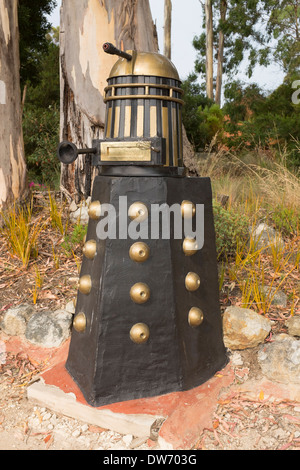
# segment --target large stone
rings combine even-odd
[[[31,316],[34,315],[35,311],[34,307],[28,304],[24,304],[14,308],[10,309],[5,312],[1,326],[2,330],[9,336],[20,336],[25,335],[26,325]]]
[[[71,204],[69,210],[70,208],[70,218],[71,222],[76,224],[78,223],[82,225],[87,225],[89,220],[89,216],[88,213],[89,207],[91,200],[90,196],[86,201],[83,201],[78,207],[73,201]]]
[[[285,308],[287,305],[287,297],[285,293],[280,290],[276,288],[270,288],[269,286],[265,286],[261,288],[261,290],[266,299],[266,301],[270,301],[271,304],[276,306],[280,306]]]
[[[269,379],[273,381],[287,384],[292,383],[300,384],[300,341],[286,334],[281,334],[274,337],[274,341],[262,346],[258,354],[258,360],[263,374]]]
[[[223,318],[223,327],[224,343],[227,348],[234,350],[241,350],[255,347],[262,343],[271,331],[271,322],[266,318],[249,309],[233,306],[226,309]]]
[[[285,244],[281,236],[271,227],[264,223],[259,223],[252,231],[252,237],[256,247],[256,249],[267,248],[274,247],[277,251],[285,248]]]
[[[73,315],[65,310],[60,310],[53,312],[45,311],[37,314],[30,318],[26,328],[25,335],[27,340],[36,345],[48,348],[58,348],[69,336]]]
[[[288,334],[294,336],[299,336],[300,338],[300,316],[296,316],[298,317],[292,317],[288,319],[285,323],[288,329]]]

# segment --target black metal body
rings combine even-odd
[[[73,331],[68,360],[65,366],[82,391],[88,403],[95,407],[115,402],[147,397],[191,389],[206,381],[227,363],[226,352],[223,344],[220,311],[218,296],[218,282],[210,180],[206,178],[193,178],[166,176],[100,176],[95,179],[92,199],[112,204],[118,209],[119,195],[128,195],[128,205],[138,200],[150,207],[151,203],[168,204],[181,203],[184,198],[205,206],[205,243],[203,249],[193,256],[185,256],[182,249],[182,240],[145,240],[151,251],[149,259],[141,264],[130,260],[129,253],[133,240],[97,240],[97,257],[93,260],[83,259],[81,276],[90,274],[94,283],[90,295],[78,294],[76,313],[85,312],[87,323],[85,332],[80,333]],[[144,305],[136,305],[129,296],[130,287],[139,280],[149,285],[151,292],[150,300]],[[130,328],[137,322],[145,322],[150,328],[150,338],[146,344],[134,344],[129,337]],[[188,292],[185,288],[184,281],[186,274],[191,271],[197,272],[202,280],[198,292]],[[204,312],[204,321],[200,327],[192,328],[188,323],[188,312],[196,304]],[[87,240],[96,239],[97,221],[89,221]],[[117,218],[122,217],[117,211]]]

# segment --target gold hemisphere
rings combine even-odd
[[[148,216],[148,210],[146,206],[146,205],[141,202],[135,202],[129,207],[128,214],[131,220],[140,219],[137,221],[141,222],[145,220]]]
[[[185,285],[187,290],[191,292],[197,291],[199,289],[200,285],[200,278],[198,274],[191,272],[189,272],[186,277],[185,280]]]
[[[149,246],[145,243],[141,242],[137,242],[132,245],[129,252],[129,255],[132,260],[138,262],[143,262],[147,261],[150,255],[150,251]]]
[[[142,344],[147,342],[150,336],[150,332],[149,328],[146,324],[142,323],[137,323],[139,324],[134,325],[131,330],[130,333],[130,337],[133,342],[137,344]]]
[[[203,323],[204,317],[202,310],[196,307],[194,307],[190,309],[188,317],[188,321],[190,326],[193,327],[197,327],[201,325]]]
[[[87,295],[91,292],[92,284],[91,276],[89,275],[84,275],[86,276],[82,276],[79,280],[79,284],[78,288],[80,292],[81,293]]]
[[[73,322],[73,326],[76,331],[80,333],[85,331],[86,327],[86,317],[84,313],[80,313],[76,315]]]
[[[97,250],[97,246],[96,241],[92,240],[88,240],[90,241],[86,242],[83,248],[83,253],[85,257],[92,260],[95,258]]]
[[[181,213],[183,218],[187,219],[191,219],[195,215],[196,211],[195,205],[191,202],[186,200],[182,202],[181,207]]]
[[[186,238],[183,243],[183,250],[186,255],[187,256],[191,256],[198,252],[198,245],[195,239]]]
[[[101,204],[99,201],[95,201],[90,204],[88,212],[90,218],[94,220],[98,220],[100,218],[101,214]]]
[[[142,283],[137,283],[131,288],[130,292],[130,296],[133,301],[138,304],[143,304],[147,302],[149,300],[150,296],[150,290],[148,286],[146,284]]]
[[[129,53],[133,56],[131,61],[121,58],[117,61],[111,70],[109,78],[128,75],[145,76],[154,76],[163,77],[180,81],[179,75],[177,70],[173,63],[166,57],[158,53],[127,51]]]

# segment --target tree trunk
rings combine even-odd
[[[91,147],[92,140],[103,138],[105,116],[104,89],[111,69],[117,58],[103,52],[102,45],[106,42],[112,42],[118,49],[158,52],[158,45],[156,29],[152,20],[149,0],[105,0],[63,0],[61,11],[60,46],[61,92],[61,140],[68,140],[74,143],[80,148]],[[67,191],[78,202],[83,198],[90,196],[93,177],[90,157],[80,155],[75,163],[71,165],[62,165],[61,178],[62,189]]]
[[[171,60],[171,38],[172,16],[172,4],[171,0],[165,0],[164,19],[164,54],[167,58]]]
[[[218,59],[217,70],[216,88],[215,101],[218,105],[221,105],[221,95],[222,89],[223,73],[224,51],[224,33],[222,29],[222,23],[226,22],[227,4],[227,0],[220,0],[220,13],[221,27],[219,33]]]
[[[206,0],[205,5],[206,30],[206,90],[208,98],[213,99],[213,40],[213,19],[212,0]]]
[[[17,200],[24,195],[26,187],[26,167],[24,155],[21,109],[19,44],[18,17],[18,0],[0,0],[0,144],[0,209],[4,208],[15,200]]]

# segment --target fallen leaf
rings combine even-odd
[[[215,419],[214,421],[213,419],[213,429],[217,429],[218,428],[220,423],[219,424],[219,420]]]
[[[292,415],[286,414],[282,416],[285,418],[293,421],[300,422],[300,419],[299,418]]]
[[[98,426],[94,425],[90,425],[88,429],[89,432],[96,433],[100,433],[105,432],[105,429],[102,428]]]
[[[260,391],[259,396],[259,400],[262,401],[264,400],[264,392],[262,391]]]
[[[53,435],[49,434],[51,435],[46,436],[46,439],[45,437],[44,441],[46,445],[46,449],[50,449],[49,448],[53,442],[54,440]]]
[[[39,295],[40,299],[44,299],[53,300],[59,299],[57,298],[59,297],[51,293],[51,291],[42,291]]]
[[[47,443],[48,443],[52,436],[52,434],[47,435],[44,439],[44,442]]]
[[[39,418],[40,424],[42,422],[43,418],[38,410],[35,411],[37,412],[35,412],[38,417],[38,420]]]

